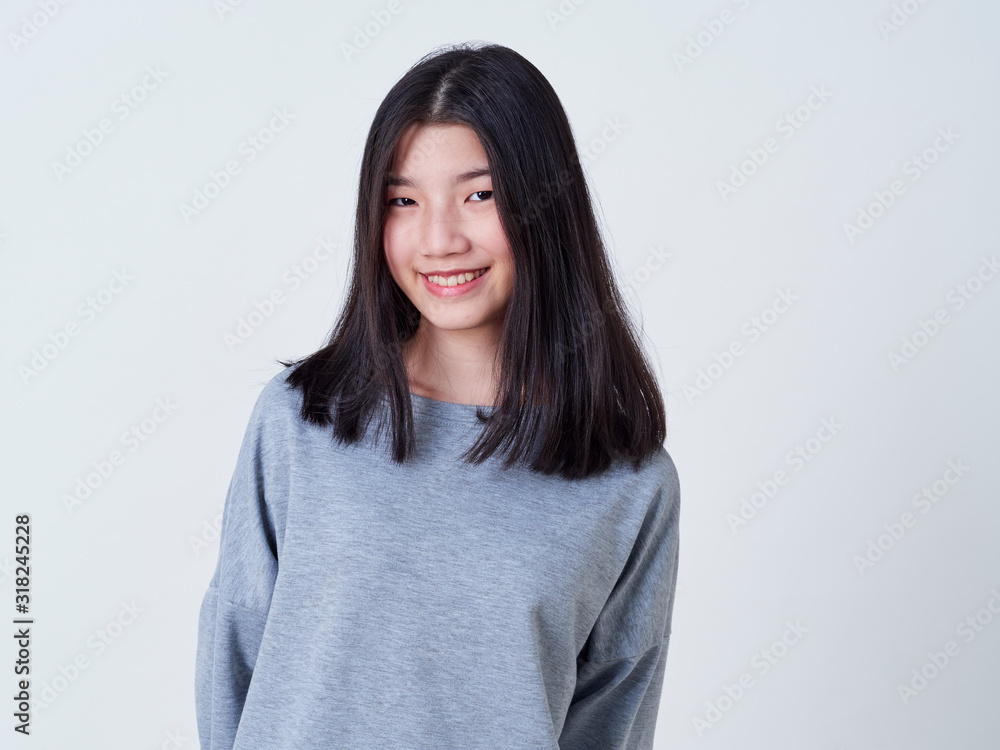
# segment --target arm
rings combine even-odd
[[[282,471],[274,458],[282,444],[268,416],[266,402],[268,393],[266,385],[252,412],[225,500],[218,561],[200,610],[196,659],[195,696],[198,732],[202,750],[230,750],[233,745],[263,634],[278,567],[278,554],[284,525]]]
[[[672,461],[667,458],[665,479],[652,499],[626,564],[599,616],[577,661],[577,682],[559,741],[561,750],[651,750],[662,688],[669,641],[678,562],[679,486]]]

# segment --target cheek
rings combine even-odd
[[[490,272],[497,271],[501,273],[497,276],[495,289],[498,296],[498,301],[504,302],[508,300],[513,291],[514,285],[514,275],[513,266],[503,262],[502,267],[496,267]]]
[[[488,238],[485,238],[491,253],[496,262],[503,265],[512,267],[513,263],[513,256],[506,235],[502,230],[502,228],[498,226],[490,232]]]
[[[383,231],[382,242],[385,254],[388,261],[392,266],[397,266],[404,261],[406,254],[406,249],[405,236],[399,232],[398,227],[386,226]]]
[[[509,255],[509,251],[507,238],[502,226],[498,218],[492,228],[491,235],[493,244],[498,247],[507,249]]]
[[[398,256],[393,250],[390,243],[384,240],[383,243],[385,250],[385,260],[389,274],[399,286],[401,282],[400,273],[400,265]]]
[[[387,256],[395,253],[396,243],[396,235],[392,228],[388,225],[383,228],[382,237],[382,241],[383,247]]]
[[[406,234],[404,228],[403,224],[390,214],[384,218],[382,233],[383,243],[387,249],[391,245],[397,248],[401,247]]]

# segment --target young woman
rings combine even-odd
[[[679,483],[665,447],[666,411],[611,274],[566,114],[550,84],[531,63],[507,47],[459,45],[424,57],[393,87],[378,109],[365,146],[360,179],[353,272],[345,306],[326,346],[285,368],[265,385],[254,407],[226,499],[219,560],[201,608],[196,683],[198,728],[203,749],[292,749],[651,748],[664,675],[678,565]]]

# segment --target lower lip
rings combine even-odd
[[[466,283],[453,286],[441,286],[430,281],[425,275],[421,274],[422,279],[426,289],[436,296],[443,298],[448,298],[457,297],[468,293],[479,286],[488,274],[490,269],[488,268],[482,275]]]

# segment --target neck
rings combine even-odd
[[[493,368],[499,341],[499,331],[484,333],[481,329],[469,330],[447,330],[424,326],[423,320],[414,335],[400,344],[411,392],[433,399],[455,403],[493,406],[495,394],[495,380]]]

